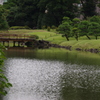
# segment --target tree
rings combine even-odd
[[[80,23],[80,19],[76,18],[75,18],[73,19],[72,20],[72,26],[74,27],[78,27],[79,23]]]
[[[66,37],[67,41],[69,41],[69,37],[71,36],[71,26],[68,22],[64,22],[58,26],[58,31],[60,34],[64,34],[62,36]]]
[[[69,0],[71,1],[67,0],[40,0],[38,4],[38,6],[42,12],[48,11],[45,13],[44,14],[45,17],[43,17],[42,22],[44,19],[44,25],[49,26],[55,25],[56,26],[60,25],[62,22],[62,18],[65,16],[70,17],[72,20],[76,15],[75,11],[76,13],[78,9],[76,8],[78,7],[72,4],[75,3],[79,0]],[[50,19],[48,21],[48,18],[52,18]]]
[[[96,5],[99,0],[80,0],[80,1],[82,5],[82,12],[84,16],[85,20],[87,17],[90,17],[98,14],[96,12],[96,6],[98,5]]]
[[[89,34],[95,36],[96,40],[99,35],[100,37],[100,24],[99,24],[95,22],[91,22],[89,28],[89,32],[90,30]]]
[[[79,34],[79,29],[75,27],[72,29],[72,34],[75,38],[78,42]]]
[[[10,9],[11,7],[15,7],[16,5],[19,6],[17,4],[18,0],[6,0],[8,1],[3,3],[3,7],[6,9]]]
[[[8,16],[7,15],[7,20],[10,26],[15,26],[15,25],[19,26],[22,25],[26,25],[32,28],[35,27],[41,28],[41,27],[45,25],[45,26],[49,26],[51,27],[53,25],[57,26],[61,24],[62,20],[63,17],[66,16],[70,17],[72,20],[76,15],[75,11],[76,13],[77,11],[77,6],[73,5],[73,3],[75,3],[79,0],[70,0],[70,3],[69,0],[8,0],[8,2],[4,3],[4,7],[10,10],[10,12]],[[12,21],[11,19],[12,17]]]
[[[32,28],[35,27],[37,27],[37,22],[39,14],[39,10],[37,6],[38,0],[8,0],[8,2],[3,5],[5,8],[9,9],[10,12],[8,16],[7,15],[7,20],[10,26],[28,26]]]
[[[72,34],[75,38],[78,42],[79,35],[79,31],[78,26],[80,22],[80,19],[76,18],[72,19]]]
[[[71,26],[72,22],[69,17],[63,17],[63,19],[62,23],[67,22],[68,22]]]
[[[86,20],[84,20],[80,22],[78,26],[78,27],[80,30],[80,35],[83,36],[85,35],[90,41],[89,32],[89,28],[90,22]]]
[[[88,19],[90,22],[95,22],[100,24],[100,16],[93,16]]]
[[[6,19],[7,13],[7,11],[2,7],[4,6],[0,5],[0,30],[8,30],[9,27]]]

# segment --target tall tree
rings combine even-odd
[[[93,16],[97,14],[96,11],[97,2],[100,0],[80,0],[80,2],[82,5],[82,13],[83,13],[85,20],[88,16],[89,17]]]
[[[44,13],[46,9],[47,13],[44,14],[45,17],[43,17],[44,23],[42,24],[47,24],[48,26],[48,23],[50,27],[52,25],[50,24],[57,26],[60,24],[61,24],[62,20],[64,16],[70,17],[72,20],[76,15],[75,11],[76,13],[77,11],[77,6],[76,6],[72,4],[77,2],[77,0],[69,0],[71,1],[67,0],[50,0],[52,1],[48,0],[40,0],[39,4],[38,5],[40,9],[41,9]]]
[[[10,26],[17,26],[15,25],[20,26],[26,26],[24,25],[31,27],[32,28],[37,26],[38,14],[39,10],[37,6],[38,0],[37,1],[35,0],[13,0],[15,1],[11,0],[8,0],[8,2],[4,4],[4,7],[7,8],[7,6],[10,11],[9,15],[7,17],[8,22]],[[11,19],[12,17],[12,21]]]
[[[58,26],[60,23],[61,25],[62,19],[65,15],[66,16],[70,17],[72,20],[76,15],[75,11],[76,13],[77,11],[77,6],[73,5],[73,3],[75,3],[79,0],[69,0],[71,1],[67,0],[8,0],[8,2],[4,3],[4,7],[10,10],[10,12],[7,18],[8,22],[9,22],[10,26],[15,25],[27,25],[32,28],[33,27],[39,26],[37,27],[41,28],[44,25],[48,26],[52,26],[53,25]],[[12,21],[11,19],[12,17]]]

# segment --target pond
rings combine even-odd
[[[5,51],[7,58],[4,63],[6,75],[11,83],[14,84],[12,85],[14,86],[7,90],[8,94],[4,97],[3,96],[3,100],[99,100],[100,96],[100,56],[99,54],[95,54],[82,52],[75,52],[69,51],[62,49],[57,49],[51,48],[53,49],[36,50],[22,49],[10,49],[6,51]]]

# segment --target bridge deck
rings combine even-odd
[[[8,42],[8,46],[9,46],[9,42],[13,42],[13,46],[15,46],[16,41],[17,42],[19,47],[21,45],[19,44],[24,44],[26,42],[30,41],[30,42],[34,40],[35,39],[30,38],[30,35],[26,35],[14,34],[0,34],[0,42],[3,42],[3,45],[5,45],[5,42]]]
[[[28,39],[24,38],[26,39],[22,38],[21,39],[17,38],[19,39],[13,38],[0,38],[1,43],[3,41],[7,42],[5,41],[17,41],[15,42],[23,41],[24,42],[29,41],[33,41],[35,39]]]

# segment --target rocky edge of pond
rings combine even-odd
[[[37,40],[39,41],[35,40],[32,42],[34,43],[28,42],[24,44],[28,46],[26,47],[31,47],[35,48],[39,47],[37,48],[47,48],[51,47],[58,48],[63,48],[71,51],[72,50],[72,46],[68,45],[69,46],[62,46],[57,44],[53,44],[48,41],[42,40]],[[74,50],[81,51],[82,51],[94,53],[99,53],[100,51],[97,49],[93,49],[95,48],[87,49],[77,48]]]

